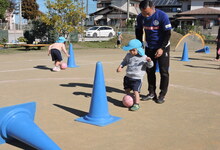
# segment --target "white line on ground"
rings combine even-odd
[[[23,82],[26,81],[41,81],[58,80],[66,80],[77,81],[75,80],[80,81],[90,81],[92,82],[94,78],[92,77],[90,78],[40,78],[30,79],[14,80],[6,80],[0,81],[0,84],[7,83]],[[170,84],[171,87],[173,87],[185,90],[193,91],[199,93],[209,94],[211,95],[220,96],[220,92],[214,91],[210,91],[196,88],[183,86],[181,85]],[[112,80],[110,81],[112,82],[121,82],[121,80],[111,79],[107,79],[106,81]]]
[[[182,89],[188,90],[201,93],[209,94],[213,95],[220,96],[220,92],[214,91],[209,91],[196,88],[183,86],[182,85],[178,85],[170,84],[169,86]]]

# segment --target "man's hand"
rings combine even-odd
[[[160,47],[160,50],[159,48],[155,54],[155,58],[156,58],[160,57],[163,53],[163,51]]]

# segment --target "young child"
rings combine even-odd
[[[142,44],[139,40],[135,39],[129,41],[128,45],[123,47],[124,52],[125,51],[129,51],[129,53],[127,53],[123,60],[117,69],[117,72],[121,72],[123,67],[126,66],[127,66],[126,73],[123,84],[124,86],[125,92],[126,94],[130,94],[131,89],[132,90],[134,94],[134,105],[128,109],[132,110],[130,111],[135,111],[139,109],[140,108],[139,104],[140,100],[140,96],[139,93],[142,85],[142,81],[144,76],[146,73],[146,67],[150,68],[154,65],[152,60],[151,59],[151,58],[146,56],[143,47],[142,49]]]
[[[122,39],[123,39],[122,34],[121,32],[118,32],[117,37],[117,41],[116,45],[117,43],[116,48],[120,48],[121,47]]]
[[[48,51],[48,57],[51,53],[52,61],[55,61],[54,65],[56,66],[51,70],[54,71],[60,71],[60,66],[63,59],[62,58],[61,51],[62,51],[67,55],[65,56],[69,57],[69,55],[66,50],[65,44],[66,40],[64,37],[59,37],[57,41],[53,44],[49,46]]]

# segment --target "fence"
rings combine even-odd
[[[33,25],[31,24],[25,24],[21,25],[17,24],[1,23],[0,24],[0,30],[31,30],[31,29]]]

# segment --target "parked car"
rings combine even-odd
[[[87,37],[113,37],[115,34],[115,32],[113,28],[108,26],[95,26],[91,27],[85,31],[86,38]]]

